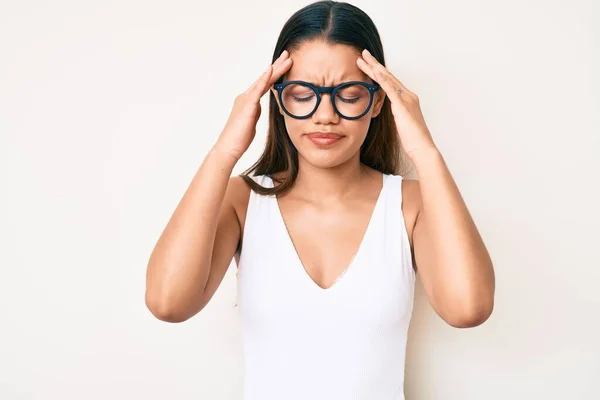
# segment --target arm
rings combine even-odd
[[[240,226],[233,206],[234,186],[230,184],[231,180],[240,178],[230,178],[236,160],[224,153],[219,152],[215,146],[207,155],[160,237],[150,257],[147,268],[145,301],[148,308],[158,319],[169,322],[181,322],[190,318],[201,310],[208,302],[221,282],[226,271],[231,262],[240,238]]]
[[[365,49],[356,61],[360,69],[381,85],[390,100],[396,126],[403,148],[416,166],[420,183],[421,205],[413,230],[413,244],[415,261],[418,265],[426,293],[436,312],[450,325],[458,327],[471,327],[483,323],[492,313],[495,283],[494,271],[490,257],[455,183],[429,132],[422,113],[418,96],[411,91],[384,66]]]
[[[472,327],[483,323],[492,313],[494,300],[495,278],[491,258],[456,185],[439,151],[434,146],[415,152],[411,156],[418,173],[421,198],[421,207],[416,220],[413,232],[414,257],[428,298],[434,309],[447,323],[455,327]]]
[[[221,282],[240,242],[241,228],[233,203],[240,195],[240,189],[245,183],[240,177],[230,178],[234,166],[248,148],[255,136],[257,121],[261,113],[260,99],[279,78],[288,71],[292,64],[288,51],[284,51],[247,90],[236,97],[230,116],[216,144],[206,157],[163,232],[151,255],[147,268],[145,301],[148,308],[159,319],[171,322],[180,322],[190,318],[201,310],[207,304]]]

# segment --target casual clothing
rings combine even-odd
[[[304,269],[287,230],[275,196],[263,196],[251,191],[248,206],[237,278],[239,312],[241,317],[245,363],[244,400],[404,400],[403,390],[407,332],[412,312],[415,281],[410,245],[402,212],[402,176],[383,174],[384,183],[365,234],[355,256],[346,270],[330,288],[324,289],[317,285]],[[262,186],[273,187],[273,181],[268,175],[252,177]]]

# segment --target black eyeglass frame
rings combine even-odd
[[[279,102],[284,112],[289,116],[296,119],[306,119],[311,117],[316,111],[320,105],[322,93],[330,93],[332,105],[337,114],[343,118],[349,120],[354,120],[359,119],[368,113],[373,103],[375,93],[381,88],[379,84],[375,83],[371,84],[361,81],[352,81],[344,82],[336,86],[317,86],[309,82],[296,80],[279,83],[273,85],[278,93]],[[355,117],[348,117],[342,114],[337,108],[335,104],[335,95],[342,88],[356,84],[364,86],[369,90],[370,96],[369,104],[365,112]],[[300,84],[310,88],[317,94],[317,101],[313,110],[308,114],[304,116],[297,116],[290,113],[285,107],[283,103],[282,93],[285,87],[286,87],[292,84]]]

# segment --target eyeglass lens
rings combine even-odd
[[[353,84],[342,88],[336,92],[334,101],[338,112],[344,116],[352,118],[363,114],[369,106],[370,102],[370,92],[366,87],[358,84]],[[286,110],[291,114],[297,117],[303,117],[308,115],[315,109],[317,102],[317,94],[311,87],[301,84],[290,84],[283,89],[282,94],[282,103]]]

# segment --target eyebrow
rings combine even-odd
[[[341,84],[345,82],[354,81],[363,81],[363,79],[358,77],[352,79],[348,77],[344,74],[340,79],[333,81],[336,82],[329,86],[336,86]],[[321,85],[317,84],[315,80],[309,79],[292,79],[295,80],[307,82],[316,86],[320,87]],[[289,78],[285,80],[291,80]]]
[[[337,79],[333,82],[338,82],[331,85],[333,87],[348,81],[363,81],[368,83],[373,80],[363,72],[363,75],[352,79],[348,77],[349,74],[353,74],[353,72],[345,72]],[[312,79],[316,77],[314,76],[306,75],[306,79],[298,78],[292,80],[298,80],[302,81],[307,82],[316,86],[321,87]],[[285,81],[290,81],[289,76],[285,76]],[[360,75],[360,70],[359,73]]]

